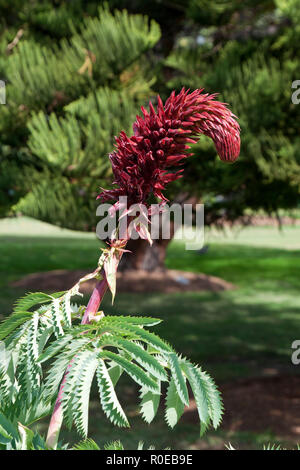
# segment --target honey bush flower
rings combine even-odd
[[[123,130],[116,140],[116,149],[110,155],[111,162],[114,178],[115,189],[103,190],[98,197],[104,201],[117,199],[121,196],[127,196],[129,204],[145,202],[148,196],[152,193],[162,200],[167,200],[162,192],[167,184],[181,177],[183,170],[174,171],[176,167],[181,166],[188,155],[187,151],[192,143],[196,143],[202,134],[212,138],[221,161],[233,162],[238,158],[240,150],[240,128],[235,116],[229,109],[226,104],[216,100],[216,94],[203,93],[203,89],[197,89],[192,92],[183,88],[178,95],[173,91],[164,105],[159,95],[158,99],[157,112],[152,103],[149,103],[149,113],[144,107],[140,108],[144,117],[138,116],[133,126],[133,136],[129,137]]]

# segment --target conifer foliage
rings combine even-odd
[[[0,141],[1,167],[0,184],[4,189],[6,212],[10,206],[13,213],[19,212],[58,225],[74,229],[91,230],[96,226],[95,197],[100,184],[111,177],[108,154],[114,143],[114,137],[122,130],[128,131],[140,106],[149,95],[154,82],[151,67],[150,53],[160,38],[160,26],[143,14],[130,14],[125,10],[114,10],[111,3],[91,2],[90,7],[81,1],[76,1],[70,8],[63,4],[38,6],[36,1],[23,6],[13,17],[18,19],[0,35],[0,78],[6,81],[7,104],[1,107],[0,122],[1,137]],[[7,172],[8,161],[10,166],[15,162],[14,172]]]

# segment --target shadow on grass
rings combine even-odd
[[[195,361],[206,364],[212,361],[216,363],[232,362],[270,357],[290,364],[291,346],[292,341],[297,337],[300,310],[299,305],[289,305],[274,295],[273,302],[265,301],[259,301],[255,302],[251,296],[244,295],[240,292],[226,292],[218,294],[211,294],[191,293],[168,295],[129,295],[119,294],[113,307],[106,298],[103,308],[106,313],[122,314],[142,314],[160,318],[165,321],[153,329],[172,344],[175,348]]]
[[[168,249],[167,266],[170,268],[216,275],[241,287],[234,291],[218,293],[148,294],[117,294],[115,305],[111,307],[109,295],[102,306],[106,313],[127,315],[132,314],[153,316],[163,319],[163,323],[152,329],[172,344],[177,350],[201,365],[219,382],[258,374],[261,369],[273,365],[288,368],[292,374],[295,368],[290,363],[291,344],[297,337],[299,329],[300,300],[298,296],[300,284],[300,260],[299,251],[236,245],[211,245],[206,255],[185,251],[175,243]],[[26,292],[7,286],[10,282],[30,273],[60,269],[94,269],[100,250],[100,244],[97,240],[59,237],[13,237],[1,236],[0,241],[1,272],[0,277],[0,311],[2,315],[10,313],[13,302]],[[200,443],[198,426],[181,422],[174,432],[168,430],[161,411],[158,420],[158,426],[149,427],[136,417],[137,389],[124,382],[121,388],[121,403],[129,403],[127,410],[135,431],[119,430],[110,425],[102,413],[94,390],[92,402],[90,435],[100,443],[120,438],[128,448],[135,448],[141,437],[149,444],[156,444],[158,448],[169,446],[173,448],[223,448],[223,442],[235,438],[223,432],[211,433]],[[79,441],[78,435],[65,433],[64,440]],[[249,437],[249,446],[257,445],[258,435]],[[237,443],[241,448],[247,437],[237,435]],[[262,434],[259,441],[267,443],[271,436]]]
[[[208,250],[204,256],[195,251],[188,251],[181,249],[183,245],[175,243],[170,245],[166,262],[167,268],[179,269],[197,272],[202,272],[220,277],[239,286],[261,289],[264,283],[277,282],[277,288],[285,289],[288,288],[300,289],[300,251],[274,248],[250,246],[244,245],[214,244],[210,245]]]
[[[261,356],[289,360],[291,344],[297,334],[300,309],[300,300],[296,295],[300,285],[300,257],[298,251],[293,251],[236,245],[212,245],[206,256],[189,251],[182,251],[177,242],[168,249],[167,265],[172,268],[202,272],[213,274],[240,285],[241,288],[229,292],[215,293],[149,294],[117,294],[114,307],[110,306],[109,295],[102,306],[107,313],[148,315],[160,317],[165,321],[155,329],[180,351],[198,362],[209,361],[218,362],[257,358]],[[9,288],[8,283],[29,273],[59,269],[94,269],[100,250],[100,244],[98,240],[72,238],[16,237],[1,237],[0,250],[1,267],[0,282],[1,293],[0,302],[1,315],[10,313],[13,302],[25,291]]]

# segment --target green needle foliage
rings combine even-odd
[[[210,144],[204,138],[193,150],[199,158],[190,159],[187,163],[185,183],[188,192],[191,186],[205,204],[208,224],[223,217],[234,220],[243,215],[249,208],[255,211],[262,209],[269,213],[276,212],[278,208],[290,208],[299,206],[300,178],[300,162],[298,125],[300,106],[292,102],[292,82],[300,76],[299,61],[294,59],[299,41],[299,2],[291,0],[236,2],[193,0],[189,3],[189,15],[194,21],[193,27],[179,38],[165,63],[175,71],[169,82],[169,89],[180,88],[182,83],[192,88],[200,84],[209,92],[217,89],[220,93],[220,100],[229,103],[239,119],[242,131],[241,154],[237,165],[222,169],[215,164],[215,154]]]
[[[41,4],[35,1],[16,7],[16,12],[10,14],[7,6],[6,27],[0,35],[0,78],[6,81],[7,104],[0,109],[0,167],[1,207],[0,214],[21,213],[61,226],[78,230],[93,230],[97,223],[95,199],[100,187],[106,185],[111,178],[108,154],[114,145],[114,137],[122,130],[128,131],[140,107],[152,92],[151,87],[155,81],[152,68],[151,51],[160,38],[160,26],[143,14],[130,14],[125,10],[114,10],[113,2],[89,2],[89,7],[83,1],[77,0],[69,4],[54,5],[48,0]]]

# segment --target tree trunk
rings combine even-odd
[[[165,261],[167,247],[171,240],[154,240],[152,246],[150,246],[147,240],[139,239],[135,240],[130,240],[127,245],[126,249],[130,250],[132,253],[124,253],[119,266],[119,271],[125,271],[131,269],[137,270],[139,269],[148,271],[161,270],[165,269],[164,265]]]

